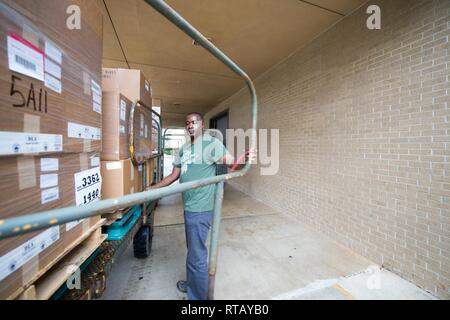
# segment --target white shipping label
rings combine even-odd
[[[61,94],[62,90],[62,88],[61,81],[47,73],[45,73],[45,86],[58,93]]]
[[[94,102],[93,103],[93,110],[96,112],[101,114],[102,110],[102,105],[98,103]]]
[[[113,162],[107,162],[106,165],[106,169],[109,170],[114,170],[121,169],[122,167],[121,163],[120,161],[117,161]]]
[[[126,102],[124,100],[120,100],[120,120],[125,121],[126,121]]]
[[[74,123],[68,122],[68,137],[73,138],[100,140],[101,138],[101,129],[99,128],[88,126],[78,124]]]
[[[93,80],[91,80],[91,85],[93,104],[93,110],[96,112],[101,114],[102,110],[102,90],[100,85],[98,84]]]
[[[44,81],[44,53],[28,41],[13,33],[10,33],[7,38],[8,56],[9,69],[42,81]]]
[[[62,53],[60,49],[47,40],[46,39],[45,46],[45,54],[48,58],[49,57],[59,64],[61,65],[62,61]]]
[[[60,232],[59,226],[55,226],[50,228],[29,240],[24,243],[11,251],[0,257],[0,281],[1,281],[24,265],[33,258],[57,241],[60,237]]]
[[[149,92],[150,90],[150,86],[148,81],[146,79],[145,82],[145,90]]]
[[[41,195],[41,204],[43,204],[54,201],[59,199],[59,187],[53,187],[55,188],[45,189],[47,190],[42,190]]]
[[[40,175],[40,188],[43,189],[56,186],[58,185],[58,174],[43,174],[45,175]]]
[[[52,75],[53,76],[58,79],[61,79],[61,67],[53,62],[49,59],[45,58],[45,72]]]
[[[148,137],[148,128],[146,124],[145,126],[145,130],[144,131],[145,135],[145,139],[149,138]]]
[[[142,172],[142,167],[143,169],[142,165],[139,165],[138,168],[138,172]]]
[[[119,133],[121,134],[125,134],[126,132],[125,126],[121,125],[119,127]]]
[[[94,202],[99,200],[101,196],[101,183],[102,181],[99,167],[87,170],[74,174],[75,181],[76,203],[77,206]]]
[[[41,158],[40,163],[41,161],[41,172],[56,171],[60,170],[59,169],[59,159],[57,158]]]
[[[63,140],[62,135],[46,134],[25,133],[17,132],[10,132],[0,131],[0,155],[7,155],[24,154],[44,152],[61,152],[63,149]]]
[[[142,114],[140,114],[140,129],[144,129],[144,122],[145,124],[144,119],[144,115]]]
[[[100,158],[98,157],[91,157],[91,167],[96,167],[100,166]]]

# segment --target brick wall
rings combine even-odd
[[[450,1],[385,0],[369,2],[381,6],[382,29],[375,31],[366,29],[365,5],[258,78],[256,84],[259,100],[259,128],[280,128],[280,170],[276,176],[260,176],[258,167],[247,176],[230,182],[236,187],[271,206],[294,216],[348,247],[442,298],[450,298],[450,180],[449,65]],[[206,115],[207,120],[222,110],[229,109],[230,128],[248,128],[250,124],[250,103],[247,91],[243,89],[216,107]]]

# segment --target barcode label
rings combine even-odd
[[[22,56],[15,55],[16,64],[17,63],[18,63],[22,65],[27,69],[29,70],[36,71],[36,69],[37,69],[35,64],[21,57]]]
[[[44,81],[44,53],[26,40],[14,33],[10,33],[7,38],[8,58],[9,69],[16,72]]]

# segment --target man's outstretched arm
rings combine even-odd
[[[165,187],[172,184],[174,182],[179,178],[181,170],[182,169],[175,166],[173,166],[173,169],[171,174],[159,182],[147,188],[147,190],[151,189],[155,189]]]
[[[235,169],[236,170],[240,170],[244,167],[247,162],[255,162],[256,160],[256,156],[257,152],[256,148],[251,148],[245,156],[245,160],[244,163],[240,163]],[[232,155],[227,152],[225,156],[221,159],[221,163],[225,165],[229,168],[231,169],[234,165],[237,160],[239,160],[240,159],[235,159]]]

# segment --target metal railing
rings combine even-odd
[[[142,203],[159,199],[163,197],[212,184],[217,184],[215,200],[214,213],[211,235],[209,269],[209,290],[208,299],[214,299],[214,282],[217,266],[217,251],[223,194],[224,181],[245,175],[250,168],[250,163],[246,163],[243,169],[235,172],[189,182],[182,183],[129,195],[114,199],[107,199],[81,206],[67,207],[11,218],[4,220],[0,220],[0,240],[6,238],[78,220],[112,212],[112,211]],[[162,0],[144,0],[151,6],[183,31],[244,80],[251,94],[252,128],[250,143],[251,148],[256,148],[257,106],[257,100],[256,91],[250,77],[229,58],[209,41],[172,8]],[[161,147],[161,140],[159,146]]]

